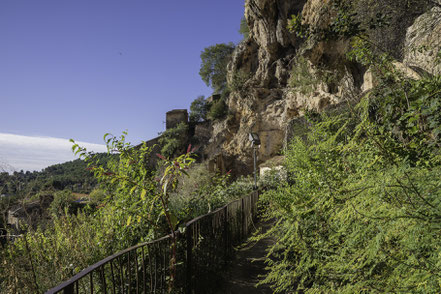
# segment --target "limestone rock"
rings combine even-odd
[[[413,25],[407,29],[405,45],[405,52],[404,61],[406,65],[422,69],[431,74],[440,74],[441,72],[441,7],[434,7],[429,11],[418,17]]]
[[[315,38],[303,40],[287,30],[288,19],[301,13],[303,23],[320,28],[327,28],[334,15],[330,11],[331,0],[245,0],[245,16],[250,32],[249,38],[238,45],[228,66],[227,81],[236,85],[226,101],[229,111],[227,117],[221,121],[214,122],[212,126],[212,135],[207,147],[207,157],[217,158],[221,155],[224,159],[226,168],[232,168],[241,173],[249,173],[252,168],[252,148],[247,136],[251,132],[257,133],[262,141],[258,153],[259,164],[279,154],[288,139],[302,132],[291,131],[298,126],[305,127],[305,121],[301,119],[307,109],[319,111],[358,97],[361,92],[370,90],[375,84],[375,79],[370,71],[359,64],[347,61],[346,54],[350,49],[350,42],[343,40],[326,40]],[[421,63],[426,71],[436,55],[420,56],[410,55],[409,51],[405,51],[405,63],[403,64],[401,48],[411,49],[426,44],[431,45],[435,44],[440,35],[440,18],[431,17],[422,13],[429,10],[424,3],[415,8],[406,7],[393,0],[376,1],[374,6],[366,5],[371,0],[361,0],[358,9],[361,16],[369,19],[382,9],[389,13],[398,12],[390,17],[391,26],[374,32],[370,37],[387,49],[397,48],[395,67],[407,76],[418,79],[419,73],[407,64],[414,60],[417,65]],[[308,84],[308,88],[292,82],[296,75]],[[301,64],[299,56],[306,60],[306,66]],[[421,30],[427,23],[431,29]],[[440,9],[434,7],[431,13]]]

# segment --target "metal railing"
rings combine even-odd
[[[206,293],[205,289],[213,286],[219,276],[219,272],[232,258],[234,245],[237,245],[247,237],[257,214],[258,191],[255,191],[249,195],[228,204],[212,212],[194,219],[186,223],[184,233],[178,233],[178,241],[176,269],[176,275],[173,293]],[[70,279],[53,288],[45,293],[49,294],[61,293],[65,294],[84,293],[138,293],[166,293],[168,289],[171,241],[171,236],[165,236],[156,240],[140,244],[124,250],[106,258],[80,272]]]

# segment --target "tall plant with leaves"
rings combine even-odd
[[[199,96],[194,100],[193,100],[190,106],[190,112],[189,119],[191,123],[196,123],[206,121],[207,117],[207,113],[210,107],[210,103],[208,103],[203,95],[200,96]]]
[[[244,40],[248,39],[250,34],[250,30],[248,26],[247,21],[244,15],[241,19],[239,31],[239,33],[243,36]]]
[[[173,288],[176,271],[176,262],[177,238],[175,230],[177,229],[178,219],[177,217],[170,208],[170,193],[176,190],[179,180],[182,175],[188,175],[186,171],[195,161],[192,155],[191,145],[189,145],[186,153],[179,156],[172,160],[167,159],[161,155],[157,154],[163,161],[165,169],[160,180],[161,188],[161,192],[159,197],[162,209],[161,213],[165,216],[170,230],[172,245],[171,251],[172,253],[170,261],[170,270],[169,293],[173,292]]]
[[[165,224],[171,237],[171,248],[169,292],[173,290],[176,268],[176,256],[177,240],[176,231],[177,218],[170,209],[170,201],[169,194],[176,188],[179,178],[195,160],[192,156],[191,145],[186,152],[177,158],[170,160],[159,154],[156,155],[162,160],[162,167],[163,171],[161,177],[158,181],[160,185],[159,190],[155,183],[154,174],[147,164],[151,150],[145,142],[135,147],[125,141],[126,132],[118,138],[108,133],[104,137],[109,151],[118,155],[118,159],[106,167],[100,165],[94,159],[94,153],[88,153],[86,149],[74,143],[72,150],[86,161],[98,179],[114,192],[116,210],[119,208],[129,213],[125,226],[129,226],[133,223],[148,222],[156,233],[161,233]]]
[[[201,53],[201,65],[199,74],[206,85],[212,87],[213,90],[218,93],[222,93],[226,90],[227,82],[227,65],[230,60],[231,55],[235,48],[234,44],[230,42],[229,44],[222,43],[207,47]]]
[[[160,134],[159,143],[161,146],[161,154],[167,157],[173,157],[174,155],[183,153],[185,151],[186,143],[188,140],[188,124],[182,122],[172,128],[170,128],[161,133]]]

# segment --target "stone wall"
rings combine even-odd
[[[166,114],[166,129],[175,128],[178,124],[182,122],[187,124],[188,122],[188,114],[187,109],[177,109],[169,111]]]

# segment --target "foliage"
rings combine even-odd
[[[199,74],[206,85],[211,87],[214,91],[218,93],[222,93],[225,89],[227,84],[226,78],[227,70],[227,65],[230,59],[230,57],[235,47],[233,43],[226,44],[222,43],[207,47],[202,51],[201,56],[201,61],[202,61]]]
[[[72,192],[68,190],[63,190],[65,191],[59,191],[55,193],[54,194],[54,198],[49,208],[50,211],[53,216],[59,216],[63,215],[69,211],[72,206],[72,203],[74,199]]]
[[[157,155],[163,160],[164,167],[165,169],[160,180],[161,190],[157,198],[159,198],[161,205],[161,214],[166,218],[171,238],[170,276],[168,283],[168,292],[171,293],[173,292],[174,281],[176,276],[177,256],[177,250],[178,242],[176,232],[178,221],[177,215],[170,210],[170,193],[176,190],[179,180],[183,175],[187,175],[186,170],[193,164],[195,160],[192,156],[191,145],[189,145],[186,153],[181,155],[173,160],[168,160],[161,155]]]
[[[161,136],[159,140],[161,146],[161,154],[167,157],[171,157],[176,154],[184,151],[187,142],[188,136],[188,124],[181,122],[176,127],[168,129],[160,134]]]
[[[283,166],[281,167],[274,167],[270,170],[266,172],[261,176],[258,179],[258,187],[263,190],[274,189],[275,189],[279,186],[281,182],[286,181],[287,177],[285,168]]]
[[[299,57],[296,63],[293,67],[291,73],[289,81],[289,85],[294,88],[298,88],[302,94],[308,94],[314,91],[315,88],[319,82],[318,78],[312,73],[311,74],[310,68],[306,59],[302,57]]]
[[[370,17],[358,14],[356,7],[362,1],[339,0],[331,1],[324,5],[319,14],[332,15],[329,24],[324,25],[320,23],[312,25],[305,22],[301,14],[292,15],[288,22],[287,29],[301,39],[308,39],[315,38],[319,40],[333,40],[350,39],[356,36],[363,36],[367,39],[370,32],[388,26],[389,22],[388,16],[383,11],[377,10],[374,16],[369,14],[373,12],[368,13]],[[363,5],[369,5],[366,0]]]
[[[244,39],[248,39],[250,34],[250,31],[245,17],[242,17],[240,24],[239,33],[242,35]]]
[[[88,193],[97,185],[97,181],[87,168],[87,164],[81,159],[76,160],[50,166],[40,171],[36,171],[32,172],[28,171],[13,172],[12,174],[5,173],[0,173],[0,193],[16,199],[23,199],[35,197],[39,193],[45,191],[58,191],[69,190],[76,193]],[[108,155],[102,153],[95,155],[101,158],[102,162],[109,160]]]
[[[171,196],[171,206],[173,211],[178,215],[180,220],[187,220],[212,211],[231,201],[239,198],[251,192],[253,187],[252,179],[246,178],[241,178],[231,183],[230,174],[222,175],[218,173],[210,172],[204,164],[198,164],[188,170],[188,177],[183,177],[176,190]]]
[[[251,74],[242,69],[237,70],[239,71],[234,72],[232,76],[231,81],[228,82],[227,87],[230,92],[237,91],[242,91],[244,88],[245,83],[251,76]]]
[[[22,238],[17,239],[2,252],[2,266],[0,272],[0,280],[2,293],[40,293],[71,277],[84,268],[115,252],[119,248],[118,241],[114,239],[115,219],[100,217],[92,217],[80,212],[76,215],[67,215],[53,219],[53,225],[44,230],[38,229],[37,231],[24,234]]]
[[[223,205],[229,202],[240,198],[252,192],[254,186],[253,177],[241,177],[223,187],[221,186],[214,190],[212,197],[213,200],[221,201]]]
[[[205,121],[207,118],[207,114],[210,105],[207,102],[204,96],[199,96],[191,103],[190,108],[190,114],[189,116],[190,122],[198,122]]]
[[[338,73],[338,71],[327,70],[321,67],[315,69],[310,65],[308,60],[301,56],[299,56],[296,61],[291,71],[289,81],[289,86],[297,89],[301,93],[305,95],[310,94],[315,91],[319,84],[323,84],[327,86],[330,92],[335,88],[341,78]]]
[[[114,154],[111,161],[105,159],[103,164],[102,156],[91,153],[75,144],[74,148],[87,163],[90,169],[100,182],[102,187],[109,195],[94,213],[84,213],[80,211],[75,214],[60,213],[67,204],[66,200],[69,196],[69,192],[62,192],[57,195],[52,208],[56,214],[52,225],[44,230],[30,231],[3,250],[2,262],[5,266],[5,271],[0,273],[1,288],[7,293],[36,293],[41,292],[70,277],[84,268],[101,259],[118,251],[163,234],[167,227],[161,216],[161,206],[158,202],[158,194],[157,183],[154,179],[154,171],[148,169],[146,164],[150,150],[145,144],[136,148],[125,142],[125,133],[119,138],[106,136],[109,154]]]
[[[227,114],[228,110],[227,106],[224,100],[224,99],[221,98],[213,102],[207,115],[207,117],[211,120],[215,120],[223,118],[226,114]]]
[[[299,14],[290,16],[292,18],[288,20],[288,24],[287,26],[288,30],[292,33],[295,33],[297,37],[302,38],[306,38],[310,36],[311,35],[310,28],[307,24],[302,24],[302,16],[300,12]]]
[[[107,192],[102,189],[99,188],[93,189],[89,195],[89,200],[91,204],[98,205],[104,203],[107,197],[106,193]]]
[[[437,293],[441,291],[439,274],[441,239],[439,235],[439,219],[441,215],[441,187],[438,180],[441,175],[441,167],[439,163],[439,116],[441,105],[437,102],[441,98],[439,77],[428,77],[419,81],[405,79],[394,71],[380,77],[379,86],[361,101],[356,108],[350,107],[347,113],[331,116],[323,113],[317,121],[311,121],[311,129],[306,139],[296,138],[286,152],[286,165],[289,179],[281,187],[265,193],[262,200],[268,203],[268,217],[279,219],[276,225],[270,232],[278,241],[272,246],[267,262],[271,271],[264,281],[271,283],[275,292],[334,293]]]

